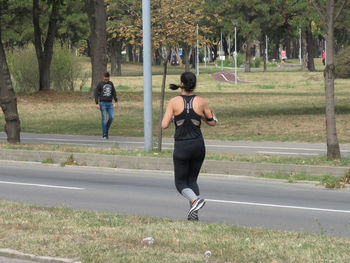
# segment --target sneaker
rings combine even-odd
[[[197,211],[194,211],[193,214],[193,218],[188,218],[189,221],[199,221],[198,213],[198,209]]]
[[[192,206],[188,213],[188,220],[195,220],[197,216],[198,219],[198,210],[202,208],[205,204],[205,200],[200,198],[197,198],[196,200],[192,202]]]
[[[104,140],[108,140],[108,137],[107,136],[103,136],[102,139]]]

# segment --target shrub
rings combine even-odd
[[[16,50],[12,52],[8,52],[7,56],[10,73],[12,77],[14,87],[16,91],[27,93],[39,90],[39,71],[37,59],[34,47],[33,45],[29,45],[24,48]]]
[[[72,51],[65,47],[61,47],[60,45],[55,45],[54,52],[51,65],[51,74],[50,78],[54,89],[65,91],[69,90],[74,91],[75,84],[77,80],[81,77],[81,66],[79,62],[77,57],[74,55]]]
[[[259,68],[262,61],[261,62],[261,58],[254,58],[256,59],[252,59],[251,62],[251,67],[258,68]]]
[[[335,74],[336,78],[350,78],[350,47],[347,47],[339,52],[336,56],[335,59]]]
[[[226,58],[223,62],[223,66],[226,67],[235,67],[234,60],[233,56],[226,56]],[[245,54],[243,53],[238,53],[237,58],[237,67],[244,67],[245,65]],[[217,66],[221,67],[221,61],[218,56],[217,65]]]
[[[27,93],[37,91],[39,90],[39,71],[37,59],[33,44],[26,47],[7,53],[7,57],[10,71],[14,85],[16,91]],[[82,69],[77,57],[67,48],[56,45],[54,49],[54,52],[51,64],[50,78],[52,86],[52,88],[65,91],[69,90],[73,91],[77,80],[81,77],[81,69]]]

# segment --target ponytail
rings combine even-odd
[[[170,84],[169,87],[171,90],[176,90],[182,87],[179,86],[174,84]]]

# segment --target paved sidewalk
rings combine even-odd
[[[38,256],[30,254],[23,253],[12,249],[0,248],[0,263],[31,263],[35,262],[40,263],[81,263],[80,261],[76,261],[72,259],[70,259],[54,257]]]
[[[33,263],[33,261],[24,260],[11,258],[7,257],[0,257],[0,263]]]

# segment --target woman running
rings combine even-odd
[[[181,88],[181,95],[175,97],[170,100],[162,121],[162,128],[167,129],[172,121],[175,123],[175,132],[174,139],[175,139],[173,156],[175,180],[175,186],[179,193],[189,200],[190,204],[190,209],[188,213],[188,220],[198,220],[198,210],[202,208],[205,203],[204,199],[199,198],[199,188],[197,182],[198,175],[205,157],[205,146],[200,127],[202,120],[211,126],[215,126],[217,122],[216,117],[210,109],[206,101],[193,93],[196,86],[196,76],[191,72],[184,72],[181,76],[181,86],[171,84],[170,89],[174,90]]]

